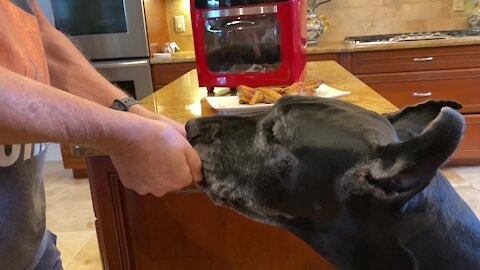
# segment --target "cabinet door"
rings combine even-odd
[[[196,68],[196,62],[185,62],[183,63],[172,63],[152,64],[151,67],[154,89],[157,90],[168,84],[183,75],[191,70]]]
[[[456,163],[461,164],[468,164],[466,163],[476,164],[480,163],[480,114],[468,114],[464,115],[466,122],[466,127],[464,136],[459,146],[451,158],[452,162],[449,163],[453,165]]]
[[[333,270],[336,269],[301,240],[289,232],[271,226],[258,223],[248,219],[227,208],[216,206],[203,194],[192,187],[157,198],[149,195],[141,196],[122,186],[113,165],[108,157],[92,157],[88,159],[90,185],[92,192],[92,199],[96,217],[96,227],[104,269],[144,270],[155,269],[182,270],[260,270],[268,269],[283,270],[308,270],[312,269]]]
[[[380,73],[403,72],[437,70],[445,70],[475,68],[480,67],[480,46],[461,46],[434,48],[412,49],[363,52],[357,52],[352,55],[352,74],[371,74]]]

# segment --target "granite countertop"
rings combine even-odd
[[[154,93],[140,101],[140,104],[152,111],[165,115],[183,124],[189,120],[197,117],[214,115],[218,112],[211,108],[205,99],[208,93],[206,87],[198,87],[198,81],[196,69],[190,71]],[[355,104],[378,113],[386,113],[398,110],[395,106],[334,61],[318,61],[306,63],[306,76],[305,81],[316,79],[320,79],[330,86],[342,90],[351,91],[350,95],[344,96],[339,99]],[[80,146],[72,146],[71,151],[74,156],[83,157],[105,155],[95,150]]]
[[[337,53],[346,52],[374,51],[381,50],[408,49],[419,48],[436,47],[451,46],[474,45],[480,44],[480,38],[476,37],[474,38],[470,37],[468,38],[461,38],[442,40],[413,41],[409,42],[401,42],[385,44],[363,45],[346,45],[343,41],[329,42],[323,42],[320,40],[318,44],[314,46],[307,46],[307,54]],[[170,58],[159,58],[151,57],[150,62],[153,64],[180,63],[191,62],[195,62],[195,55],[193,51],[177,52]]]
[[[190,119],[202,116],[214,115],[217,112],[211,108],[206,101],[207,91],[205,87],[199,87],[196,70],[192,70],[156,92],[142,100],[143,105],[152,110],[165,115],[182,123],[186,123]],[[342,100],[353,103],[370,110],[380,113],[392,112],[398,109],[395,106],[358,79],[353,75],[337,63],[333,61],[320,61],[306,63],[306,81],[314,79],[321,79],[327,84],[335,88],[352,92],[351,94],[340,98]]]

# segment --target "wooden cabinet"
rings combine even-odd
[[[358,52],[352,53],[352,61],[351,72],[354,74],[380,74],[398,72],[431,71],[434,70],[448,70],[474,68],[480,68],[480,46],[457,46],[453,47],[428,48],[416,49],[409,49],[381,51]]]
[[[315,61],[334,61],[338,63],[348,70],[352,69],[350,68],[351,63],[351,54],[349,53],[322,53],[320,54],[308,54],[307,56],[307,60],[308,62]]]
[[[446,99],[455,100],[463,104],[461,112],[465,115],[467,125],[464,137],[461,144],[452,157],[452,164],[480,164],[480,51],[480,46],[458,46],[454,47],[395,50],[352,53],[351,72],[399,108],[431,99]]]
[[[64,167],[66,169],[71,169],[73,174],[74,179],[75,178],[86,178],[87,176],[86,163],[86,159],[82,157],[78,157],[74,156],[71,152],[71,146],[69,145],[60,145],[62,158]]]
[[[180,63],[172,63],[152,64],[151,67],[152,77],[154,89],[157,90],[168,84],[181,76],[191,70],[196,68],[196,62],[182,62]]]
[[[159,198],[148,195],[141,196],[122,186],[113,165],[108,157],[89,158],[89,177],[96,220],[97,233],[104,269],[145,270],[165,269],[172,270],[212,270],[216,269],[235,270],[262,270],[266,269],[285,270],[308,270],[312,269],[333,270],[336,269],[297,237],[287,232],[271,226],[258,223],[242,216],[227,208],[216,206],[203,194],[193,188],[171,193]]]

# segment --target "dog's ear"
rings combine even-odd
[[[437,117],[442,107],[450,107],[457,110],[462,108],[462,105],[454,101],[440,100],[430,100],[423,103],[420,103],[412,106],[408,106],[401,110],[394,113],[384,114],[384,115],[391,123],[397,132],[398,138],[402,141],[409,139],[417,135],[424,130],[427,124]]]
[[[457,147],[463,134],[465,122],[461,114],[450,107],[442,107],[437,117],[427,124],[425,128],[416,135],[405,141],[377,147],[374,156],[371,160],[356,165],[345,174],[342,180],[342,186],[348,195],[366,195],[373,196],[378,199],[401,203],[405,202],[424,188],[436,174],[438,169],[449,157]]]

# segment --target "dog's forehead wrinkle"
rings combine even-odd
[[[364,110],[358,111],[358,108],[343,107],[343,103],[341,106],[325,106],[320,108],[320,112],[313,107],[308,110],[292,109],[285,115],[284,119],[289,124],[289,128],[295,129],[299,121],[307,121],[308,126],[303,126],[302,129],[312,131],[324,128],[335,126],[341,130],[349,130],[362,136],[368,142],[375,145],[385,145],[399,140],[395,130],[392,125],[385,117],[373,112]]]

